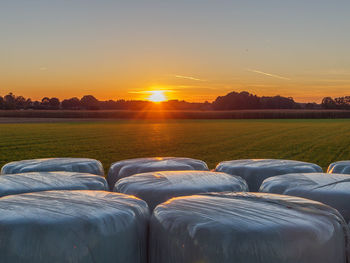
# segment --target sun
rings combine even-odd
[[[161,102],[166,100],[166,97],[163,90],[153,90],[155,91],[150,91],[151,95],[147,98],[149,101],[156,102]]]

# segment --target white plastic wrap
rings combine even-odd
[[[152,210],[159,204],[164,202],[173,197],[190,195],[195,194],[210,192],[235,191],[236,192],[248,191],[248,187],[245,181],[241,178],[223,173],[204,171],[165,171],[163,172],[154,172],[137,174],[120,180],[116,183],[114,191],[122,193],[136,196],[146,201],[150,209]]]
[[[98,262],[109,263],[147,263],[147,232],[149,216],[149,210],[145,202],[130,196],[102,191],[47,191],[43,192],[13,195],[0,198],[0,259],[2,263],[74,263],[93,263]]]
[[[261,186],[259,191],[262,192],[279,194],[302,197],[321,202],[337,209],[348,223],[350,223],[350,175],[321,173],[310,173],[304,174],[298,173],[300,174],[287,174],[266,179]]]
[[[104,176],[104,171],[101,162],[93,159],[83,158],[48,158],[44,159],[37,159],[17,161],[11,162],[3,166],[0,173],[5,174],[23,173],[30,172],[42,172],[61,171],[74,172],[87,173],[99,175]]]
[[[334,209],[320,203],[300,198],[268,194],[250,193],[214,193],[208,194],[174,198],[156,207],[151,218],[149,251],[150,255],[150,263],[188,263],[199,262],[222,263],[246,263],[250,262],[259,263],[346,263],[348,258],[347,253],[349,235],[347,226],[340,214]]]
[[[171,157],[155,157],[153,158],[139,158],[119,161],[112,164],[110,168],[108,173],[107,180],[111,190],[113,189],[115,184],[119,179],[140,173],[159,171],[182,170],[209,170],[207,165],[204,161],[189,158]]]
[[[104,177],[96,175],[84,173],[62,172],[30,172],[32,173],[9,174],[0,176],[0,197],[3,196],[15,194],[54,190],[108,190],[108,186]]]
[[[301,173],[322,172],[322,168],[315,164],[305,162],[290,160],[266,159],[246,159],[240,160],[225,161],[218,164],[215,171],[229,173],[227,174],[235,175],[239,176],[246,180],[247,183],[251,192],[257,192],[262,182],[267,178],[279,175],[291,173]]]
[[[333,173],[346,174],[350,174],[350,161],[339,161],[330,164],[327,170],[327,173]]]

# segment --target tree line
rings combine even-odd
[[[45,97],[40,100],[33,101],[29,98],[25,98],[22,96],[17,96],[12,93],[0,97],[0,109],[5,110],[34,109],[32,110],[139,110],[152,109],[181,110],[234,110],[257,109],[345,109],[350,110],[350,96],[340,97],[336,98],[326,97],[323,99],[321,104],[311,103],[296,103],[292,97],[274,96],[269,97],[265,96],[260,97],[245,91],[241,92],[231,92],[223,96],[218,96],[214,102],[195,103],[177,100],[170,100],[156,104],[150,101],[134,100],[111,100],[101,101],[90,95],[85,95],[80,99],[76,97],[65,99],[61,101],[55,97]]]
[[[332,99],[331,97],[324,97],[321,104],[323,108],[328,109],[344,109],[349,110],[350,108],[350,96],[343,96],[345,97],[340,97]]]

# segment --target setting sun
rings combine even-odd
[[[151,94],[147,99],[150,101],[155,102],[161,102],[166,100],[166,95],[165,97],[164,91],[160,90],[156,90],[155,91],[151,91],[150,90]]]

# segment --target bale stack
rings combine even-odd
[[[104,171],[101,162],[93,159],[83,158],[48,158],[44,159],[38,159],[26,160],[11,162],[3,166],[1,170],[1,174],[13,174],[17,173],[38,172],[43,172],[62,171],[73,172],[88,173],[97,175],[104,176]]]
[[[189,158],[171,157],[157,157],[153,158],[139,158],[119,161],[112,164],[110,168],[108,173],[107,180],[111,190],[113,190],[115,184],[119,179],[140,173],[160,171],[199,170],[205,171],[209,170],[207,165],[204,161]]]
[[[245,179],[251,192],[257,192],[262,182],[267,178],[279,175],[291,173],[303,173],[322,172],[322,168],[315,164],[305,162],[290,160],[266,159],[246,159],[240,160],[225,161],[218,164],[215,171],[220,172],[224,172],[232,175],[236,175],[241,177]]]
[[[179,263],[208,262],[212,263],[247,262],[272,263],[289,262],[307,263],[311,262],[334,263],[350,263],[349,237],[350,210],[347,205],[350,200],[350,176],[338,174],[320,173],[322,169],[316,164],[287,160],[262,159],[254,160],[238,160],[219,163],[215,172],[210,172],[205,162],[190,158],[161,157],[124,160],[112,164],[106,182],[101,161],[83,158],[55,158],[27,160],[9,163],[4,166],[0,178],[0,262],[16,262],[54,262]],[[331,166],[329,172],[347,169],[347,164],[343,162]],[[249,191],[260,191],[268,193],[247,193],[249,187]],[[119,193],[106,192],[107,188]]]
[[[340,214],[334,209],[320,203],[300,198],[268,194],[238,193],[214,193],[212,194],[174,198],[158,206],[154,211],[151,219],[150,234],[150,263],[185,263],[198,262],[227,263],[231,262],[242,263],[250,262],[269,263],[291,262],[306,263],[314,262],[333,263],[347,263],[348,231],[347,226]]]
[[[54,190],[108,190],[108,185],[104,177],[96,175],[84,173],[64,172],[32,172],[28,173],[12,174],[0,175],[0,197],[2,196],[43,191]]]
[[[159,204],[164,202],[173,197],[183,196],[211,192],[222,192],[226,191],[237,192],[248,191],[248,187],[245,181],[241,178],[237,176],[232,176],[224,173],[204,171],[166,171],[162,172],[155,172],[143,173],[124,178],[118,181],[115,186],[114,191],[139,197],[141,199],[146,201],[151,210],[152,210]]]
[[[321,202],[337,209],[348,223],[350,222],[350,175],[321,173],[312,173],[302,174],[287,174],[266,179],[261,186],[259,192],[272,193],[293,196],[297,196]]]
[[[327,170],[327,173],[335,173],[346,174],[350,174],[350,161],[339,161],[330,164]]]
[[[39,263],[84,262],[147,263],[147,234],[149,211],[146,203],[134,197],[102,191],[47,191],[45,192],[14,195],[0,198],[0,248],[1,262],[10,263],[14,262]]]

